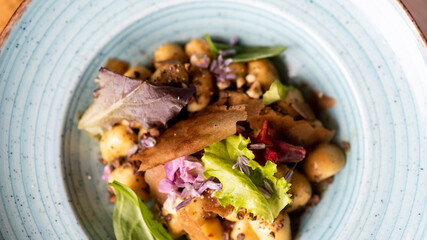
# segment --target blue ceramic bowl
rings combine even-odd
[[[284,44],[290,47],[280,58],[287,65],[281,69],[282,77],[289,76],[289,83],[305,82],[312,88],[322,91],[338,100],[338,105],[330,110],[333,128],[337,129],[336,141],[349,141],[351,146],[345,168],[338,174],[318,205],[304,215],[298,236],[302,239],[426,239],[427,178],[426,174],[427,144],[427,62],[426,45],[400,5],[393,1],[316,1],[310,0],[290,1],[203,1],[181,0],[173,1],[36,0],[24,2],[23,13],[11,29],[2,33],[0,56],[0,239],[114,239],[111,219],[113,206],[108,201],[105,182],[101,181],[102,167],[98,162],[99,154],[98,143],[76,128],[77,118],[91,102],[91,95],[96,85],[93,80],[98,75],[97,71],[109,57],[124,59],[134,64],[148,64],[156,47],[167,42],[184,42],[207,33],[218,38],[239,37],[244,45],[267,45]]]

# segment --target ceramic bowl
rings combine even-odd
[[[2,34],[0,57],[0,239],[114,239],[112,224],[112,205],[108,201],[105,182],[101,180],[102,167],[97,161],[100,157],[97,142],[76,128],[78,118],[91,102],[92,91],[97,87],[93,80],[98,74],[97,70],[111,57],[123,59],[133,64],[148,64],[156,47],[167,42],[182,43],[192,38],[201,37],[206,33],[220,39],[238,37],[244,45],[268,45],[283,44],[289,47],[279,58],[281,75],[288,83],[299,84],[304,83],[337,99],[338,105],[329,111],[329,127],[337,129],[335,142],[348,141],[351,147],[345,167],[335,178],[334,182],[324,194],[319,204],[303,216],[298,235],[299,239],[426,239],[427,178],[426,174],[427,144],[427,56],[425,43],[398,2],[382,0],[374,1],[317,1],[311,0],[289,1],[196,1],[190,0],[162,1],[49,0],[45,1],[25,1],[21,8],[22,16],[16,16],[14,26]]]

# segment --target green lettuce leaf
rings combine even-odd
[[[216,196],[223,207],[229,204],[233,205],[236,212],[241,208],[246,208],[248,212],[260,217],[267,221],[272,222],[286,205],[291,202],[290,196],[287,192],[291,185],[283,178],[275,178],[273,174],[277,172],[277,167],[275,163],[268,161],[264,167],[254,161],[254,153],[246,147],[250,142],[249,138],[245,138],[241,135],[237,136],[233,135],[219,142],[213,144],[205,148],[202,160],[205,165],[204,177],[208,178],[212,176],[217,178],[222,184],[222,190],[216,192]],[[244,156],[249,159],[250,175],[243,174],[239,169],[231,169],[236,162],[239,156]],[[268,181],[273,190],[271,197],[267,199],[257,188],[264,186],[264,181]]]
[[[287,93],[287,91],[292,90],[293,87],[291,86],[286,86],[284,85],[280,82],[281,81],[276,79],[271,85],[269,89],[263,95],[263,104],[265,105],[269,105],[280,100],[285,98]]]
[[[127,239],[164,240],[171,240],[173,239],[167,232],[161,224],[155,220],[152,213],[130,188],[116,181],[108,184],[113,187],[114,187],[116,195],[116,201],[113,216],[113,224],[115,235],[118,240]]]

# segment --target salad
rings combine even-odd
[[[138,66],[130,67],[128,63],[115,59],[109,59],[95,80],[100,85],[93,93],[93,103],[80,119],[78,127],[99,140],[104,170],[103,179],[107,181],[111,202],[115,203],[113,218],[114,231],[117,239],[231,239],[235,240],[252,239],[292,239],[291,224],[302,211],[318,202],[322,186],[332,182],[333,176],[345,165],[345,154],[338,146],[330,143],[335,131],[327,129],[316,117],[316,113],[334,106],[335,100],[317,91],[307,102],[297,87],[284,84],[280,79],[278,72],[270,58],[277,56],[285,50],[286,46],[252,47],[238,45],[237,39],[231,39],[229,44],[216,43],[206,34],[205,39],[194,39],[186,43],[184,48],[176,44],[165,44],[157,47],[150,67]]]

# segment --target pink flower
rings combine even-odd
[[[168,199],[172,204],[177,196],[185,200],[175,207],[177,210],[184,207],[189,204],[194,197],[199,197],[206,189],[220,190],[222,186],[220,183],[216,183],[212,181],[212,178],[206,179],[203,175],[204,167],[198,160],[198,159],[192,156],[184,156],[186,157],[181,157],[165,164],[165,170],[167,178],[162,180],[159,185],[159,191],[163,193],[168,193]]]

